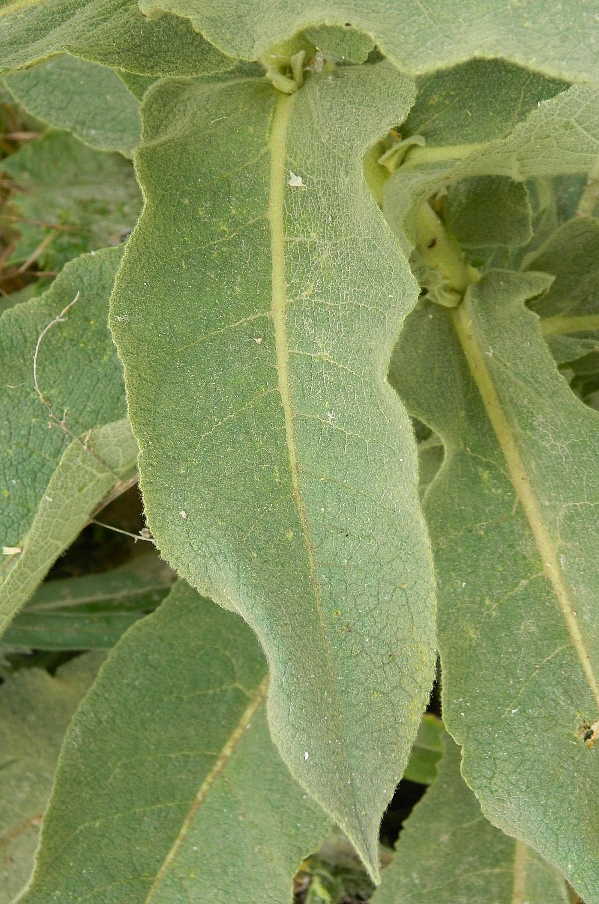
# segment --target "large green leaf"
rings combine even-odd
[[[546,274],[492,271],[468,290],[465,301],[453,314],[426,302],[409,318],[393,361],[392,378],[413,413],[440,433],[446,446],[446,460],[424,498],[438,574],[440,650],[443,674],[443,712],[449,731],[464,748],[463,773],[492,823],[526,841],[561,868],[588,904],[599,901],[596,878],[599,868],[597,759],[599,748],[585,744],[585,719],[594,724],[599,716],[599,621],[597,609],[597,535],[599,415],[579,403],[559,374],[542,338],[538,318],[523,305],[550,284]]]
[[[56,128],[69,130],[91,147],[106,151],[119,151],[129,157],[141,138],[141,122],[139,114],[139,104],[115,72],[110,68],[62,54],[26,70],[5,77],[4,81],[13,96],[30,113]]]
[[[119,154],[108,154],[90,149],[67,132],[52,132],[22,146],[18,151],[2,161],[2,168],[18,186],[5,210],[11,219],[11,225],[19,231],[20,239],[6,263],[21,263],[34,258],[42,270],[57,271],[68,261],[84,252],[120,244],[136,223],[142,201],[132,165]]]
[[[433,575],[417,495],[416,457],[410,424],[385,380],[390,344],[416,295],[416,285],[364,183],[361,158],[371,142],[404,115],[414,95],[410,82],[386,64],[340,69],[335,78],[313,76],[296,94],[282,95],[261,79],[190,83],[163,81],[146,95],[145,140],[136,162],[147,203],[120,270],[112,303],[111,324],[125,367],[130,415],[140,445],[142,485],[149,524],[164,556],[186,580],[224,605],[241,612],[258,633],[273,671],[268,713],[273,734],[290,769],[344,828],[376,876],[378,822],[406,763],[434,673]]]
[[[9,677],[0,688],[0,904],[10,904],[26,884],[33,870],[35,852],[39,842],[39,826],[51,792],[59,752],[67,726],[81,698],[92,682],[104,655],[93,653],[78,657],[59,668],[54,678],[40,668],[24,669]]]
[[[437,904],[567,904],[571,901],[565,878],[522,842],[509,837],[493,826],[482,815],[479,803],[460,775],[460,750],[445,733],[443,739],[444,755],[438,767],[438,778],[406,822],[397,843],[394,861],[384,870],[382,883],[371,899],[372,904],[420,904],[433,901]]]
[[[39,587],[24,610],[20,612],[4,634],[2,640],[7,647],[33,648],[42,650],[105,649],[112,647],[128,627],[159,604],[169,591],[174,578],[173,572],[154,553],[137,557],[134,562],[103,573],[46,582]]]
[[[24,0],[1,0],[0,5],[0,72],[15,70],[64,51],[101,64],[149,75],[195,75],[228,69],[232,64],[230,58],[222,55],[194,30],[190,22],[173,15],[143,16],[135,0]]]
[[[0,565],[0,619],[3,628],[5,620],[38,584],[53,561],[117,482],[117,471],[124,481],[135,463],[136,446],[127,423],[122,421],[126,412],[122,371],[107,325],[108,300],[123,249],[111,249],[81,258],[68,265],[46,295],[6,310],[0,321],[0,489],[3,501],[0,511],[0,546],[25,551],[5,554]],[[101,463],[105,453],[108,457],[109,470]],[[86,442],[87,431],[94,431]]]
[[[386,55],[405,72],[420,73],[449,66],[472,57],[500,57],[554,76],[598,82],[599,76],[597,62],[599,31],[595,7],[580,0],[529,0],[501,5],[484,0],[463,0],[459,3],[449,3],[444,0],[367,0],[265,0],[254,2],[246,0],[141,0],[141,10],[167,10],[190,18],[196,28],[225,53],[247,59],[255,59],[269,52],[270,48],[302,28],[323,22],[339,25],[351,25],[370,34]]]
[[[109,656],[101,674],[78,711],[65,742],[52,798],[44,824],[34,880],[22,904],[59,900],[64,904],[84,900],[90,904],[170,903],[178,899],[230,903],[290,901],[293,876],[304,856],[317,848],[330,825],[324,814],[291,778],[270,739],[263,706],[268,679],[266,663],[256,639],[243,620],[208,601],[180,581],[160,608],[128,631]]]

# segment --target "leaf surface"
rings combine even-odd
[[[362,173],[362,157],[369,144],[406,111],[412,99],[412,84],[387,64],[339,70],[335,79],[313,77],[295,95],[283,95],[258,78],[191,84],[165,80],[148,93],[145,104],[145,142],[136,161],[147,205],[129,247],[112,297],[111,326],[125,366],[130,414],[141,449],[142,485],[149,524],[165,558],[198,589],[245,616],[263,643],[272,673],[269,707],[270,728],[291,771],[340,823],[376,875],[378,822],[406,763],[431,684],[434,665],[433,587],[427,540],[418,506],[415,452],[410,424],[385,381],[390,342],[415,298],[415,283],[367,190]],[[403,463],[399,473],[392,462],[394,454]]]
[[[263,0],[251,3],[245,0],[142,0],[140,7],[145,11],[164,9],[191,19],[196,28],[225,53],[246,59],[255,59],[267,53],[272,46],[304,28],[325,21],[331,25],[351,25],[371,35],[384,53],[402,70],[417,74],[448,67],[471,57],[498,57],[561,78],[598,82],[597,47],[599,28],[594,7],[579,0],[525,0],[521,3],[500,5],[483,0],[463,0],[459,5],[438,0],[368,0],[329,0],[324,6],[321,0]]]
[[[127,628],[141,617],[156,608],[169,591],[174,578],[173,572],[155,555],[142,555],[132,563],[103,573],[46,582],[39,587],[24,610],[20,612],[4,634],[2,640],[6,647],[71,650],[76,649],[108,649],[113,646]]]
[[[195,31],[189,21],[172,15],[144,16],[134,0],[15,0],[0,3],[0,72],[16,70],[53,55],[66,52],[102,64],[148,75],[197,75],[230,68],[233,61],[220,53]]]
[[[82,899],[100,904],[157,904],[180,899],[218,903],[290,901],[293,876],[304,856],[316,849],[331,825],[325,815],[292,779],[270,739],[263,704],[268,679],[266,663],[254,634],[240,618],[204,599],[181,581],[157,611],[130,629],[109,655],[102,672],[80,708],[65,741],[53,796],[44,824],[33,883],[21,901],[28,904],[56,899],[68,904]]]
[[[414,211],[421,203],[449,185],[474,177],[503,176],[519,182],[541,177],[592,173],[599,158],[599,92],[587,86],[577,85],[549,99],[534,101],[536,91],[527,96],[525,106],[533,109],[509,134],[493,139],[458,145],[451,141],[445,146],[417,147],[385,183],[383,207],[387,221],[406,249],[415,241]],[[501,119],[508,119],[508,110],[502,108],[503,95],[498,93]],[[507,93],[506,102],[512,100],[512,95]]]
[[[24,549],[24,553],[3,554],[0,566],[1,625],[38,585],[50,565],[86,522],[88,517],[117,482],[116,471],[122,469],[123,480],[135,463],[135,442],[124,418],[126,411],[122,370],[107,325],[108,300],[123,249],[111,249],[81,258],[68,265],[44,297],[7,309],[0,320],[0,462],[0,489],[3,501],[0,513],[0,546],[9,549]],[[87,439],[87,452],[83,446],[88,430],[99,430]],[[104,454],[113,473],[100,463]],[[66,313],[65,309],[80,293],[77,300]],[[35,386],[36,377],[44,405]]]
[[[30,597],[61,553],[74,541],[93,513],[111,493],[127,485],[136,474],[138,448],[128,420],[124,419],[114,423],[94,428],[82,438],[70,444],[55,468],[29,528],[17,547],[4,547],[0,588],[0,633],[4,630],[16,612]]]
[[[396,846],[396,854],[391,864],[384,870],[382,883],[371,899],[372,904],[409,904],[431,900],[438,904],[524,904],[567,904],[571,900],[564,877],[523,843],[505,835],[484,818],[477,800],[460,775],[460,749],[445,732],[443,738],[444,754],[438,766],[438,777],[405,823]]]
[[[52,132],[22,146],[18,151],[2,161],[2,169],[17,186],[5,210],[20,233],[20,239],[6,263],[18,263],[35,260],[40,269],[57,272],[70,260],[84,252],[117,245],[132,231],[138,216],[142,201],[131,163],[118,154],[104,153],[91,149],[66,132]]]
[[[39,842],[39,828],[51,791],[60,748],[69,722],[81,698],[91,684],[103,658],[102,654],[93,653],[77,657],[57,669],[55,677],[38,668],[23,669],[8,678],[0,689],[0,904],[10,904],[26,884],[33,870],[35,852]]]
[[[129,158],[141,138],[141,123],[138,101],[126,88],[119,76],[110,68],[72,57],[62,53],[29,69],[5,77],[4,81],[13,96],[31,114],[56,128],[70,131],[90,147],[105,151],[119,151]]]
[[[596,517],[599,495],[598,471],[599,415],[580,404],[559,374],[542,338],[537,317],[523,305],[546,289],[550,278],[546,274],[492,271],[468,290],[467,299],[453,316],[434,305],[423,303],[409,320],[393,360],[392,379],[414,414],[442,435],[446,448],[445,463],[424,498],[438,573],[440,651],[443,673],[443,709],[447,727],[464,749],[463,775],[479,797],[484,814],[503,830],[525,840],[560,867],[588,904],[598,901],[596,878],[599,865],[596,767],[599,750],[584,743],[585,720],[594,723],[599,716]]]
[[[435,716],[425,713],[422,720],[403,778],[422,784],[429,784],[435,781],[437,773],[437,763],[441,756],[442,750],[440,737],[443,730],[443,723]]]

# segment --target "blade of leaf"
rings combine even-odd
[[[134,0],[32,0],[24,5],[18,0],[12,2],[4,0],[0,5],[0,72],[16,70],[56,54],[65,52],[108,66],[121,68],[140,74],[159,76],[166,75],[196,75],[225,70],[231,67],[233,61],[219,52],[194,30],[189,21],[172,15],[145,17]]]
[[[105,151],[119,151],[129,158],[141,138],[141,120],[139,114],[139,104],[116,73],[110,68],[62,54],[54,57],[31,68],[5,77],[3,81],[13,96],[31,114],[58,129],[66,129],[92,148]]]
[[[468,368],[449,314],[434,305],[422,304],[403,332],[391,376],[413,413],[440,433],[446,444],[446,461],[424,499],[438,574],[440,650],[443,673],[443,711],[449,731],[464,748],[464,776],[477,795],[486,816],[505,831],[524,839],[561,868],[588,904],[598,901],[596,880],[599,861],[597,818],[596,748],[588,749],[583,739],[585,718],[594,722],[599,714],[599,694],[597,686],[596,541],[594,506],[599,495],[597,483],[598,414],[581,405],[560,376],[543,342],[537,317],[523,306],[526,299],[539,294],[549,279],[543,274],[493,271],[469,289],[467,305],[455,316],[475,374]]]
[[[507,176],[516,181],[525,181],[532,178],[592,172],[599,157],[599,93],[586,86],[577,85],[549,99],[534,101],[538,88],[527,97],[526,107],[533,110],[510,133],[494,140],[454,146],[451,134],[447,146],[427,146],[415,149],[385,184],[383,206],[386,219],[406,250],[415,243],[415,211],[422,202],[450,184],[476,176]],[[498,94],[500,107],[512,97],[508,91],[506,99]]]
[[[4,549],[25,549],[24,554],[4,554],[0,565],[0,591],[3,627],[4,618],[27,599],[22,595],[33,591],[57,556],[117,482],[116,470],[122,468],[121,476],[124,480],[135,460],[135,442],[124,419],[126,408],[121,366],[107,326],[108,300],[122,252],[122,247],[79,258],[67,267],[44,296],[6,310],[0,319],[0,488],[3,500],[0,516],[0,544]],[[12,595],[16,583],[21,587],[18,605]],[[103,454],[113,473],[100,465]],[[98,431],[89,436],[86,451],[84,445],[88,430]]]
[[[44,243],[50,241],[43,253],[35,256],[36,262],[46,270],[58,271],[70,260],[84,252],[119,244],[129,235],[138,217],[142,201],[132,165],[119,154],[102,153],[91,149],[66,132],[52,132],[24,145],[2,162],[3,170],[18,186],[6,209],[21,237],[6,263],[19,263],[29,260]]]
[[[0,634],[4,631],[18,610],[32,595],[58,557],[74,540],[106,497],[120,485],[125,485],[136,474],[138,448],[128,420],[124,419],[115,423],[94,428],[80,441],[75,441],[70,444],[55,468],[29,528],[17,547],[5,547],[0,574]]]
[[[45,649],[108,649],[113,646],[126,629],[138,619],[154,609],[169,592],[175,575],[155,554],[141,556],[134,563],[105,573],[48,582],[39,587],[24,611],[20,612],[4,634],[2,640],[6,647]]]
[[[97,670],[103,659],[103,654],[93,653],[77,657],[57,669],[55,677],[38,668],[23,669],[8,678],[0,688],[0,877],[0,904],[10,904],[26,884],[33,870],[35,853],[39,840],[39,826],[50,795],[60,748],[69,722],[80,700],[94,679]]]
[[[435,780],[437,773],[437,765],[442,753],[440,737],[443,727],[442,721],[433,715],[424,714],[403,778],[422,784],[430,784]]]
[[[371,899],[372,904],[413,904],[432,900],[437,904],[463,904],[467,902],[487,904],[567,904],[571,900],[564,877],[523,843],[505,835],[483,817],[477,799],[460,776],[460,748],[443,732],[444,754],[438,766],[438,777],[405,823],[396,846],[396,853],[391,865],[385,869],[381,885]]]
[[[290,777],[269,736],[263,705],[268,678],[266,664],[255,636],[240,618],[204,599],[181,581],[157,611],[131,628],[109,655],[101,674],[82,704],[65,741],[52,799],[44,823],[34,879],[21,904],[33,904],[57,896],[66,904],[84,899],[91,904],[126,904],[170,902],[179,898],[223,904],[290,900],[293,876],[304,856],[316,849],[330,828],[329,820]]]
[[[506,138],[513,130],[538,104],[570,88],[569,82],[548,78],[500,59],[474,59],[448,70],[444,69],[418,78],[416,82],[418,91],[416,101],[401,129],[404,138],[421,134],[427,146],[472,145]]]
[[[339,70],[335,79],[315,77],[294,95],[282,95],[260,79],[196,83],[164,81],[149,92],[144,105],[145,141],[136,160],[147,204],[128,249],[112,298],[111,326],[125,366],[131,419],[141,448],[142,485],[149,524],[165,558],[198,589],[243,614],[258,633],[273,673],[268,707],[271,730],[289,768],[344,829],[376,876],[378,822],[404,769],[432,681],[434,666],[433,575],[417,497],[416,461],[411,426],[385,381],[389,346],[415,296],[415,283],[364,184],[361,158],[370,143],[406,111],[412,99],[412,84],[387,64]],[[399,474],[390,461],[391,449],[403,463]]]
[[[303,28],[326,21],[330,25],[351,25],[371,35],[384,53],[403,71],[421,73],[450,66],[473,57],[498,57],[558,77],[597,83],[597,36],[599,28],[594,7],[577,1],[531,0],[525,4],[488,5],[484,0],[463,0],[458,4],[438,0],[416,3],[407,0],[331,0],[323,7],[321,0],[263,0],[259,2],[235,0],[141,0],[141,11],[165,10],[190,18],[196,28],[225,53],[246,59],[256,59],[269,52],[270,48]]]

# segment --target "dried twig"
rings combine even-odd
[[[115,527],[92,518],[90,522],[97,525],[130,537],[136,542],[139,540],[150,542],[154,545],[156,545],[154,538],[152,537],[148,528],[144,528],[137,534]]]

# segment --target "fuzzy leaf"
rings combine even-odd
[[[118,151],[129,157],[141,138],[141,122],[139,114],[139,104],[112,69],[64,54],[56,56],[29,69],[5,77],[4,81],[13,96],[31,114],[58,129],[68,130],[90,147],[105,151]]]
[[[267,667],[256,638],[241,618],[202,598],[181,581],[157,611],[131,628],[109,655],[102,672],[80,708],[65,741],[52,799],[44,822],[35,875],[21,904],[38,904],[53,899],[69,904],[83,899],[90,904],[168,904],[182,896],[187,900],[220,903],[290,901],[293,876],[303,858],[318,846],[329,829],[329,820],[290,777],[269,736],[263,705],[267,682]]]
[[[499,5],[483,0],[463,0],[458,4],[438,0],[416,3],[409,0],[330,0],[325,4],[320,0],[264,0],[257,2],[236,0],[142,0],[140,6],[143,11],[166,10],[190,18],[196,28],[225,53],[245,59],[256,59],[269,52],[272,45],[282,41],[301,29],[326,21],[330,25],[351,25],[371,35],[384,53],[403,71],[419,73],[450,66],[473,57],[500,57],[557,77],[598,82],[597,57],[597,25],[595,7],[575,0],[525,0],[521,3]]]
[[[443,674],[443,712],[448,729],[464,749],[463,775],[476,793],[486,817],[502,829],[523,839],[560,867],[588,904],[599,901],[596,878],[599,869],[597,761],[599,746],[586,746],[584,722],[594,723],[599,718],[599,619],[597,609],[597,538],[599,415],[580,404],[558,373],[542,339],[538,318],[523,305],[549,285],[550,276],[492,271],[468,290],[466,302],[452,314],[426,302],[409,319],[393,361],[392,379],[414,414],[442,435],[446,448],[446,462],[424,498],[438,573],[440,650]],[[456,330],[469,357],[468,367]]]
[[[438,778],[404,824],[391,865],[384,871],[382,884],[372,897],[372,904],[419,904],[433,900],[437,904],[464,904],[469,901],[478,904],[566,904],[571,900],[564,877],[522,842],[506,836],[483,817],[477,800],[460,776],[460,749],[444,732],[443,743],[445,751],[438,768]]]
[[[113,646],[128,627],[141,617],[156,608],[169,591],[174,577],[169,568],[155,555],[142,555],[132,563],[108,572],[46,582],[40,586],[24,610],[20,612],[4,634],[2,640],[6,647],[32,648],[45,650],[108,649]]]
[[[120,154],[108,154],[90,149],[67,132],[52,132],[24,145],[14,154],[2,161],[2,168],[18,186],[6,209],[21,237],[7,263],[20,263],[34,258],[43,270],[58,271],[70,260],[84,252],[119,244],[130,233],[137,219],[142,201],[131,163],[124,160]]]
[[[552,98],[538,103],[524,121],[520,122],[509,135],[481,144],[454,145],[451,141],[447,147],[427,146],[415,150],[388,180],[384,188],[384,213],[390,226],[406,248],[414,243],[414,210],[422,202],[450,184],[477,176],[504,176],[519,182],[535,178],[593,172],[599,157],[599,91],[578,85]],[[527,107],[534,97],[534,93],[527,98]]]
[[[30,0],[24,4],[19,0],[3,0],[0,4],[0,72],[17,70],[43,59],[64,52],[112,67],[119,67],[136,73],[155,76],[170,75],[197,75],[231,68],[233,61],[219,52],[195,32],[190,22],[172,15],[143,16],[135,0]]]
[[[8,678],[0,688],[0,904],[10,904],[26,884],[33,870],[35,852],[39,842],[39,826],[50,795],[60,748],[69,722],[80,700],[92,682],[104,655],[95,653],[77,657],[58,669],[54,678],[40,668],[23,669]]]
[[[123,479],[135,457],[135,444],[127,424],[120,423],[126,412],[121,366],[107,326],[108,300],[123,249],[111,249],[81,258],[68,265],[45,296],[6,310],[0,321],[0,490],[4,501],[0,510],[0,546],[26,550],[23,554],[3,555],[0,567],[0,621],[4,628],[6,619],[42,579],[49,566],[81,528],[102,499],[115,485],[116,479],[74,436],[85,436],[88,430],[102,428],[87,443],[98,456],[106,444],[113,470],[123,467]],[[48,326],[79,293],[79,298],[65,315],[66,320]],[[36,390],[33,366],[37,344],[37,385],[47,404],[43,405]],[[65,429],[58,424],[66,411]],[[15,583],[21,588],[15,597]]]
[[[55,468],[29,528],[16,549],[22,551],[14,553],[5,551],[0,576],[0,635],[16,613],[30,597],[61,553],[74,541],[93,513],[111,493],[125,485],[135,476],[137,464],[137,445],[128,420],[124,419],[114,423],[94,428],[83,438],[70,444]],[[27,485],[31,478],[24,477],[22,482]]]
[[[435,780],[437,773],[437,763],[441,756],[442,750],[440,736],[443,729],[442,722],[434,715],[424,714],[422,721],[403,778],[422,784],[430,784]]]
[[[272,671],[269,711],[271,730],[291,771],[341,824],[376,876],[379,820],[403,771],[431,685],[434,666],[433,574],[417,496],[416,454],[409,422],[385,380],[390,342],[415,298],[415,283],[363,182],[362,159],[367,146],[406,111],[413,97],[411,84],[387,63],[339,70],[336,78],[314,76],[294,95],[283,95],[259,78],[191,84],[165,80],[148,93],[145,104],[145,140],[136,162],[147,203],[121,268],[112,302],[111,325],[125,366],[130,414],[140,444],[142,483],[148,522],[165,558],[198,589],[245,616],[261,639]]]
[[[457,240],[462,246],[475,247],[499,245],[512,246],[525,245],[532,237],[531,221],[532,213],[526,188],[523,184],[504,176],[480,176],[461,180],[450,185],[444,208],[444,220]]]
[[[538,104],[555,96],[568,88],[569,84],[561,80],[547,78],[501,59],[474,59],[448,70],[442,70],[417,79],[418,94],[414,105],[401,129],[403,138],[421,134],[428,146],[464,145],[492,141],[507,137],[512,131]]]

